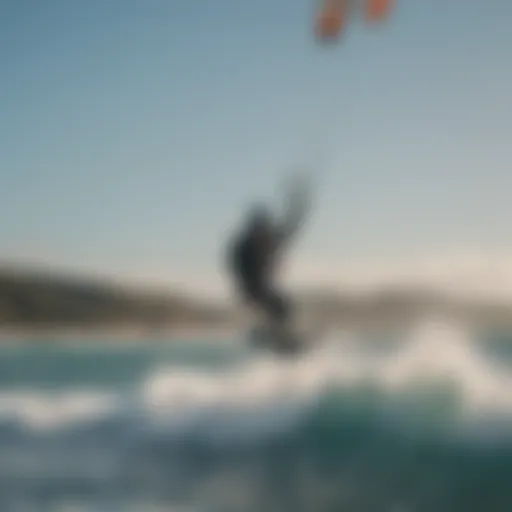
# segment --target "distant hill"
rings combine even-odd
[[[501,328],[512,329],[512,305],[473,297],[462,298],[426,289],[414,288],[387,287],[383,289],[364,294],[356,294],[329,292],[322,291],[303,295],[301,301],[305,310],[331,324],[344,325],[401,325],[414,323],[426,316],[440,316],[460,320],[469,325],[486,328]]]
[[[3,268],[0,272],[0,327],[100,327],[143,326],[159,328],[197,326],[216,326],[226,322],[228,315],[223,309],[188,297],[124,287],[111,283],[50,275],[36,272],[15,271]]]
[[[114,283],[75,277],[65,277],[38,272],[0,268],[0,328],[116,328],[172,329],[177,328],[230,328],[242,318],[241,313],[220,304],[186,296],[182,293],[166,293],[123,286]],[[427,314],[439,314],[460,319],[480,326],[512,329],[512,307],[480,301],[456,299],[427,290],[390,288],[365,295],[346,294],[326,291],[311,292],[300,295],[298,299],[305,312],[331,325],[343,326],[402,325],[415,322]]]

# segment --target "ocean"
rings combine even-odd
[[[165,511],[238,512],[338,511],[371,512],[510,512],[512,508],[512,333],[474,333],[460,325],[427,320],[411,330],[393,334],[334,333],[305,356],[290,361],[252,350],[238,339],[102,341],[41,339],[28,342],[4,342],[0,347],[0,511],[147,512]]]

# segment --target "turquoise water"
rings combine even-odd
[[[77,339],[59,343],[46,340],[0,346],[0,510],[5,511],[256,511],[464,511],[512,511],[512,335],[492,332],[478,337],[459,326],[429,322],[384,343],[385,336],[366,339],[355,333],[339,333],[302,358],[291,362],[255,352],[235,340],[141,340],[137,343],[89,342]]]

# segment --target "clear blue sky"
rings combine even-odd
[[[221,239],[251,197],[275,197],[274,187],[287,167],[308,163],[325,141],[330,165],[320,184],[315,215],[299,247],[303,258],[329,255],[331,262],[388,255],[405,251],[484,246],[502,249],[510,243],[512,168],[512,2],[475,0],[409,0],[400,2],[389,21],[374,31],[356,19],[337,47],[320,47],[310,35],[314,0],[10,0],[0,5],[0,256],[139,275],[212,275],[217,270]]]

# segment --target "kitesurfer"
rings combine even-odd
[[[289,203],[285,217],[280,222],[265,205],[259,205],[252,208],[241,231],[236,235],[229,249],[229,271],[234,281],[239,298],[252,309],[263,315],[263,319],[271,329],[278,329],[279,332],[289,326],[293,310],[291,300],[277,285],[278,274],[285,251],[302,226],[308,205],[307,188],[301,181],[294,183],[288,195]]]

